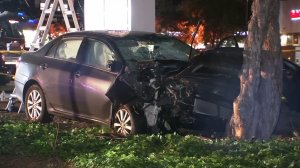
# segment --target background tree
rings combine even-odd
[[[156,8],[157,28],[157,32],[168,31],[179,31],[186,36],[191,35],[190,33],[191,31],[189,27],[194,27],[197,23],[199,18],[203,19],[202,20],[203,31],[203,42],[207,43],[211,43],[213,45],[216,40],[232,34],[238,31],[246,31],[245,24],[246,6],[246,1],[242,0],[191,0],[187,1],[181,0],[156,0]],[[188,37],[185,39],[189,39]]]
[[[156,30],[158,32],[173,31],[177,31],[176,23],[181,20],[183,19],[182,14],[179,10],[179,6],[182,0],[155,0],[156,18],[157,23]]]
[[[249,33],[245,45],[244,62],[242,72],[240,76],[240,94],[234,102],[234,112],[231,121],[231,132],[234,137],[245,139],[257,138],[260,139],[269,139],[277,122],[280,110],[282,83],[282,61],[280,53],[281,49],[280,45],[279,22],[279,0],[254,0],[252,6],[252,16],[248,28]]]
[[[205,28],[204,31],[204,42],[209,43],[213,45],[218,39],[222,39],[226,36],[231,35],[238,31],[246,31],[245,24],[246,5],[244,0],[193,0],[189,1],[183,1],[181,6],[190,6],[188,7],[183,7],[184,11],[188,17],[193,17],[197,15],[203,20],[203,24]]]

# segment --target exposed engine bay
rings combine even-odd
[[[137,67],[138,67],[137,79],[138,83],[142,89],[137,89],[138,94],[141,105],[149,126],[155,129],[164,129],[168,131],[174,129],[177,125],[180,118],[188,117],[192,106],[192,90],[187,88],[189,87],[185,84],[183,84],[181,80],[173,74],[177,74],[187,66],[182,62],[178,62],[174,61],[170,62],[153,61],[149,62],[139,62]]]

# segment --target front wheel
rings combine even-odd
[[[114,133],[115,133],[121,136],[126,137],[136,134],[141,132],[143,123],[141,123],[142,121],[138,115],[134,113],[134,112],[132,109],[125,105],[126,106],[120,106],[116,111],[114,114],[113,119],[113,125],[112,125]]]
[[[278,120],[273,133],[274,135],[289,136],[293,135],[293,127],[291,121],[291,117],[290,119],[291,112],[289,106],[285,103],[281,103],[281,107],[279,117],[278,115]]]
[[[25,108],[26,114],[31,121],[45,122],[48,121],[49,116],[48,115],[46,108],[46,104],[45,100],[44,95],[40,87],[36,85],[32,85],[28,90],[25,97]]]

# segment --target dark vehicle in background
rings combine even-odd
[[[19,25],[18,20],[20,20],[20,16],[17,14],[10,12],[5,11],[5,12],[0,13],[0,50],[7,50],[7,43],[16,42],[18,42],[23,49],[25,44],[25,39],[21,29],[20,29]]]
[[[0,86],[3,85],[7,84],[11,79],[11,77],[9,75],[7,68],[5,64],[5,62],[1,54],[0,55]]]
[[[21,29],[20,28],[19,21],[21,21],[23,16],[18,16],[18,13],[14,12],[13,12],[3,11],[5,12],[0,12],[0,85],[3,85],[11,81],[11,77],[15,72],[15,65],[21,52],[21,49],[24,48],[25,43],[25,39]]]
[[[201,62],[204,66],[202,67],[202,71],[208,70],[215,74],[216,72],[221,74],[228,75],[234,77],[238,77],[242,66],[243,58],[244,44],[247,36],[236,35],[238,36],[231,36],[227,37],[220,41],[216,48],[206,51],[201,54],[201,57],[197,57],[197,62]],[[292,62],[287,59],[283,58],[283,93],[282,97],[284,101],[288,106],[290,110],[299,111],[300,113],[300,105],[299,101],[300,89],[300,67],[296,64]],[[239,79],[236,79],[234,86],[225,89],[234,95],[228,94],[221,94],[220,97],[225,97],[229,98],[231,104],[239,92]],[[214,81],[208,83],[209,86],[216,85]],[[221,93],[216,90],[214,91],[210,90],[211,93],[216,92]],[[219,88],[220,90],[224,90],[225,88]],[[206,87],[205,85],[201,87]]]
[[[60,115],[73,118],[91,120],[110,125],[116,133],[126,136],[147,131],[155,132],[162,131],[162,132],[175,130],[180,126],[199,125],[199,120],[208,116],[226,121],[232,115],[232,102],[239,93],[239,79],[238,75],[242,64],[242,49],[236,46],[237,52],[222,46],[222,42],[215,50],[208,51],[201,54],[194,50],[190,53],[190,46],[174,38],[158,34],[139,32],[96,32],[76,32],[63,35],[53,40],[36,52],[23,54],[16,73],[15,86],[16,97],[24,103],[27,116],[34,121],[50,121],[52,115]],[[299,79],[299,69],[294,69],[293,79]],[[293,92],[295,88],[288,88]]]

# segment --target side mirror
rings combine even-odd
[[[122,69],[123,65],[121,61],[112,60],[108,60],[107,64],[109,69],[110,67],[111,72],[118,72]]]

